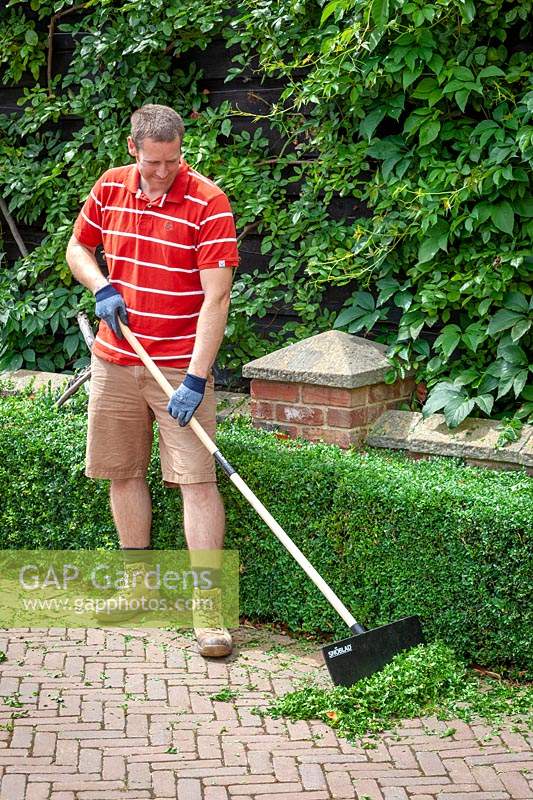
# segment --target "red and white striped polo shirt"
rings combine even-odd
[[[75,223],[74,234],[81,243],[88,246],[103,245],[111,284],[124,296],[130,327],[152,358],[162,366],[186,368],[192,356],[199,313],[204,297],[200,279],[200,270],[209,268],[236,267],[239,261],[234,220],[228,198],[217,185],[197,172],[182,160],[179,171],[168,193],[151,202],[140,189],[140,174],[135,164],[110,169],[96,182]],[[117,338],[106,324],[100,322],[93,350],[100,358],[123,365],[138,365],[141,361],[125,340]]]

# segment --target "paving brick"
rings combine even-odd
[[[227,790],[223,787],[206,787],[204,790],[204,795],[203,800],[228,800],[228,795]]]
[[[80,751],[78,763],[78,769],[80,773],[101,773],[102,769],[102,752],[100,749],[92,748],[85,748]]]
[[[124,780],[126,772],[126,764],[124,756],[113,755],[115,756],[104,756],[103,760],[102,775],[105,780]]]
[[[408,800],[408,795],[403,787],[383,787],[383,794],[384,800]]]
[[[500,773],[499,777],[504,789],[508,792],[513,800],[518,800],[524,798],[533,798],[533,793],[532,788],[523,775],[520,772],[506,771]]]
[[[177,783],[177,790],[176,797],[179,798],[183,797],[189,800],[203,800],[202,795],[202,788],[200,780],[192,778],[178,778]]]
[[[276,782],[273,778],[272,783],[248,784],[243,785],[239,784],[235,784],[228,786],[228,792],[231,797],[245,795],[249,793],[254,797],[261,797],[266,794],[272,794]],[[277,783],[276,793],[280,793],[291,796],[302,791],[301,783],[284,783],[282,787]]]
[[[484,765],[478,765],[476,766],[472,766],[471,771],[476,782],[483,791],[505,791],[504,787],[494,768],[492,766]]]
[[[41,783],[29,783],[26,789],[25,800],[48,800],[50,794],[50,790],[51,784],[47,782],[43,782]]]
[[[273,766],[271,755],[269,752],[259,751],[249,751],[247,754],[248,765],[251,773],[254,774],[263,773],[267,773],[272,770]]]
[[[4,800],[25,800],[27,777],[21,774],[7,774],[3,776],[0,787],[0,797]]]
[[[472,792],[461,792],[457,793],[449,792],[444,792],[440,794],[438,800],[510,800],[509,794],[505,792],[484,792],[480,791],[478,792],[474,791]]]
[[[417,769],[418,765],[411,749],[406,746],[389,746],[388,751],[395,765],[396,765],[400,768],[407,769]]]
[[[294,782],[300,780],[300,775],[296,763],[295,758],[279,756],[274,756],[272,760],[275,778],[281,782]]]
[[[356,780],[353,781],[346,772],[336,771],[326,773],[327,783],[331,793],[336,800],[356,798],[356,788],[358,788],[358,784]],[[361,781],[361,783],[370,785],[377,787],[374,781]],[[380,793],[376,798],[372,797],[372,800],[383,800]],[[360,795],[366,792],[357,790]]]
[[[329,792],[323,791],[304,791],[300,792],[296,792],[289,795],[290,800],[328,800],[331,796]],[[279,792],[261,795],[261,800],[287,800],[287,797],[283,791]],[[252,800],[252,798],[244,798],[240,795],[239,800]]]
[[[152,773],[152,784],[154,793],[156,798],[165,797],[176,797],[176,780],[174,772],[171,770],[163,770]]]
[[[307,790],[318,790],[327,789],[327,782],[323,771],[319,764],[301,764],[299,768],[300,776],[303,787]]]
[[[438,754],[430,751],[426,752],[423,751],[417,754],[417,759],[424,774],[429,776],[436,775],[446,775],[446,769],[442,760]]]

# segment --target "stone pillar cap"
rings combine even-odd
[[[336,330],[331,330],[305,339],[250,362],[243,367],[243,377],[265,380],[303,383],[350,389],[383,382],[385,374],[391,365],[385,356],[387,346],[367,339]]]

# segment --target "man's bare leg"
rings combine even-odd
[[[107,599],[96,615],[98,621],[105,624],[124,621],[139,614],[138,600],[152,595],[136,577],[146,569],[144,549],[150,547],[150,537],[152,513],[151,498],[145,478],[111,480],[110,497],[113,516],[123,551],[125,574],[132,577],[132,582],[116,592],[114,596]]]
[[[116,528],[123,548],[148,548],[150,544],[150,536],[152,516],[152,507],[151,498],[146,478],[132,478],[130,479],[115,479],[111,481],[110,492],[111,507]]]
[[[194,626],[200,654],[207,657],[219,657],[229,655],[233,646],[230,633],[223,625],[221,613],[221,602],[220,571],[225,528],[225,510],[216,483],[200,483],[179,486],[182,492],[184,511],[184,527],[188,547],[191,552],[191,566],[195,570],[208,566],[212,568],[215,576],[215,588],[205,592],[194,592],[201,602],[206,600],[213,605],[210,611],[193,610]],[[209,554],[202,555],[202,551],[209,551]]]
[[[183,499],[184,519],[184,526],[186,539],[189,550],[221,550],[223,546],[225,527],[225,512],[221,497],[216,483],[180,484]]]

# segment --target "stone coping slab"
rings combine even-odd
[[[0,373],[0,380],[9,380],[13,382],[15,392],[24,388],[32,382],[35,389],[48,386],[53,390],[66,390],[68,381],[73,378],[72,374],[24,370]],[[224,391],[216,391],[217,407],[217,422],[229,417],[250,413],[250,398],[248,394]],[[80,387],[79,391],[84,391],[84,387]]]
[[[272,381],[294,382],[350,389],[383,382],[386,372],[392,367],[385,355],[387,349],[385,345],[339,331],[332,330],[308,338],[252,361],[243,367],[243,377]]]
[[[499,436],[498,421],[468,418],[455,429],[449,429],[442,414],[435,414],[424,420],[421,412],[390,410],[381,415],[367,437],[366,442],[369,446],[396,449],[404,449],[414,453],[424,453],[506,463],[529,467],[533,467],[533,426],[524,425],[522,434],[518,441],[511,443],[500,449],[495,448]]]
[[[4,372],[0,373],[0,381],[12,381],[16,390],[22,389],[29,385],[33,380],[34,389],[49,386],[53,389],[66,387],[67,382],[74,377],[73,374],[38,371],[20,369],[13,372]]]

